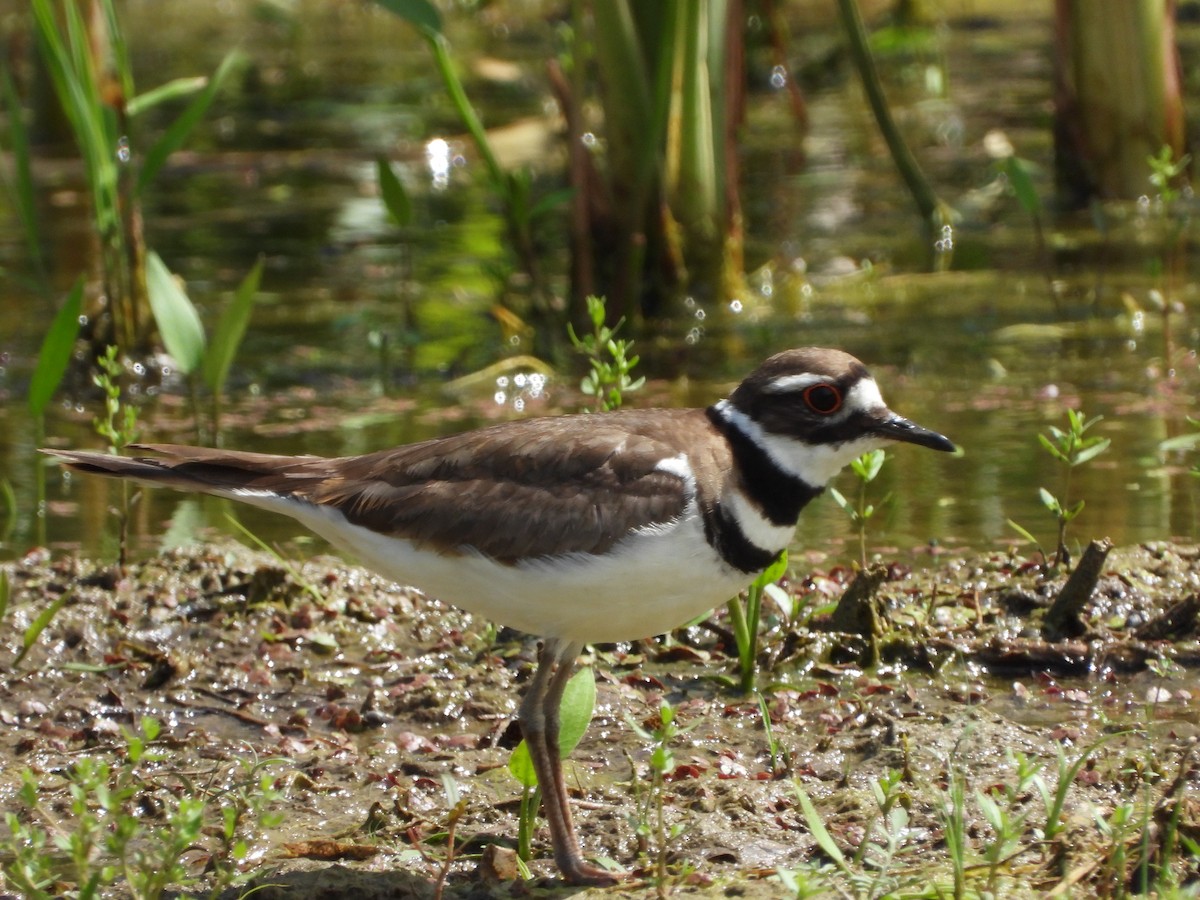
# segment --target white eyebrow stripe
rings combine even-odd
[[[882,409],[886,407],[877,384],[872,378],[863,378],[851,388],[846,404],[846,408],[867,411]]]
[[[767,393],[784,393],[802,390],[817,384],[830,382],[830,377],[812,373],[802,373],[782,376],[767,383],[762,389]]]

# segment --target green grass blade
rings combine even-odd
[[[1012,519],[1006,519],[1007,524],[1022,537],[1034,545],[1038,546],[1038,540],[1026,529]]]
[[[177,78],[130,99],[126,105],[126,113],[133,118],[160,104],[182,97],[189,96],[205,88],[211,82],[206,76],[193,76]]]
[[[147,286],[151,308],[166,349],[174,359],[181,372],[188,376],[194,372],[204,359],[206,341],[203,327],[196,309],[174,276],[155,251],[148,251],[146,262]]]
[[[386,159],[382,156],[378,156],[376,162],[381,198],[394,224],[402,227],[411,224],[413,217],[413,212],[411,200],[401,181],[397,176]]]
[[[69,590],[56,599],[34,619],[25,631],[22,640],[22,648],[18,653],[12,664],[14,667],[19,664],[27,653],[34,645],[41,634],[50,624],[58,613],[72,596]]]
[[[4,103],[7,110],[8,134],[8,146],[12,155],[14,170],[14,182],[11,189],[31,260],[39,273],[44,273],[45,269],[39,238],[36,198],[34,194],[29,145],[20,101],[9,73],[5,69],[2,81]]]
[[[846,874],[851,874],[851,869],[844,855],[825,827],[818,812],[807,794],[798,782],[793,781],[793,787],[805,821],[813,838],[824,853]]]
[[[62,308],[57,312],[43,341],[29,388],[28,407],[35,417],[41,417],[62,380],[70,362],[79,328],[84,286],[82,276],[76,282]]]
[[[8,575],[7,570],[0,570],[0,622],[3,622],[8,610],[11,593],[11,586]]]
[[[63,37],[55,10],[49,0],[32,0],[40,52],[64,112],[69,122],[83,158],[93,201],[93,214],[101,235],[111,234],[118,224],[117,177],[115,157],[116,139],[112,111],[105,108],[92,75],[87,30],[77,5],[71,2],[63,6],[67,40]]]
[[[259,287],[264,263],[261,256],[236,289],[233,300],[221,315],[204,357],[203,378],[208,387],[215,395],[222,392],[233,361],[247,329]]]
[[[138,177],[136,192],[141,195],[171,154],[181,146],[199,120],[204,116],[226,78],[241,58],[241,54],[235,50],[227,54],[202,92],[191,102],[145,155]]]
[[[101,5],[108,34],[109,49],[112,55],[112,71],[119,80],[123,97],[127,100],[135,95],[131,63],[127,43],[118,18],[114,0],[102,0]]]
[[[9,479],[0,479],[0,503],[3,509],[4,523],[0,530],[0,541],[6,541],[10,539],[16,528],[17,523],[18,509],[16,494]]]

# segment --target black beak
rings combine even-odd
[[[925,428],[903,417],[888,413],[875,429],[877,434],[888,439],[910,443],[945,452],[954,452],[958,449],[950,440],[941,434]]]

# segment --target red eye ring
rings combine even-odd
[[[836,412],[843,406],[843,394],[836,386],[826,383],[819,383],[806,388],[802,395],[807,406],[813,411],[821,415],[830,415]]]

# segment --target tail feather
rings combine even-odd
[[[89,451],[42,449],[41,452],[56,458],[70,469],[85,473],[132,480],[151,486],[165,486],[179,490],[227,495],[239,491],[265,492],[286,496],[303,495],[305,490],[328,477],[320,466],[326,461],[319,457],[294,457],[168,444],[130,444],[130,450],[147,451],[157,455],[127,457]]]

